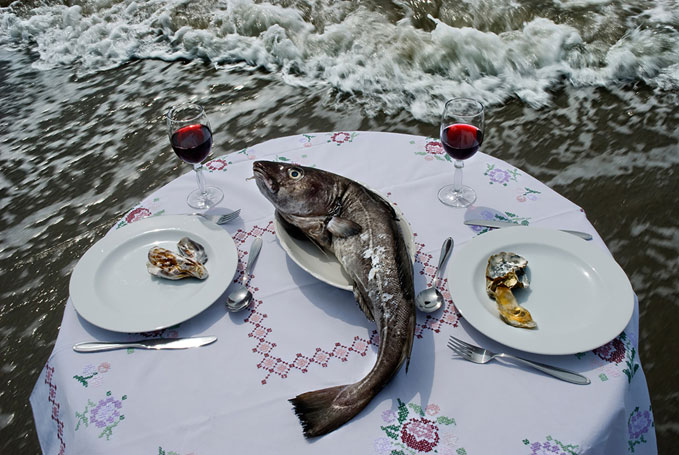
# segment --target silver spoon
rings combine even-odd
[[[417,295],[415,300],[416,308],[423,312],[428,313],[434,312],[442,306],[444,299],[440,292],[436,287],[436,283],[438,282],[438,276],[441,271],[443,265],[453,249],[454,242],[452,238],[448,237],[444,242],[441,250],[439,262],[434,277],[433,286],[423,290]]]
[[[250,303],[252,299],[252,294],[245,285],[253,265],[259,254],[263,243],[261,237],[257,237],[252,244],[248,256],[248,261],[243,276],[243,283],[227,297],[226,308],[231,312],[237,312],[246,308]]]

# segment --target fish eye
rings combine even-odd
[[[302,178],[304,175],[303,170],[298,168],[292,168],[288,170],[288,174],[290,178],[294,180],[298,180]]]

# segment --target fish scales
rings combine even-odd
[[[320,436],[336,429],[358,414],[389,381],[405,361],[409,362],[415,327],[415,314],[412,264],[393,208],[375,194],[356,182],[322,170],[281,163],[259,161],[254,163],[253,170],[260,190],[274,205],[278,217],[292,229],[297,229],[320,246],[332,251],[353,281],[354,294],[361,308],[369,319],[375,321],[380,339],[376,363],[368,374],[358,382],[300,394],[291,400],[307,437]]]

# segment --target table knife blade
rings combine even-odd
[[[210,344],[217,340],[217,336],[199,336],[197,337],[175,338],[161,338],[147,339],[125,342],[108,342],[102,341],[84,342],[78,343],[73,346],[73,350],[77,352],[95,352],[119,349],[137,348],[142,349],[153,349],[157,350],[164,349],[185,349],[194,347],[198,347]]]
[[[472,225],[488,227],[495,228],[504,228],[509,227],[526,226],[524,225],[505,221],[493,220],[473,219],[464,221],[464,225]],[[593,235],[583,232],[579,231],[567,230],[561,230],[561,231],[578,236],[586,240],[591,240]]]

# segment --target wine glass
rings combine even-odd
[[[449,206],[464,208],[472,204],[476,199],[476,193],[472,188],[462,185],[462,170],[464,166],[463,160],[468,159],[477,152],[483,140],[485,125],[483,105],[478,101],[467,98],[455,98],[447,101],[441,118],[440,135],[443,148],[448,155],[455,160],[455,170],[453,184],[444,186],[439,190],[438,197],[441,202]]]
[[[187,198],[187,202],[190,207],[197,209],[207,209],[219,203],[224,197],[223,192],[218,188],[205,185],[204,177],[202,171],[202,163],[211,151],[213,140],[210,124],[203,108],[199,105],[191,103],[184,103],[172,107],[166,114],[167,118],[168,131],[171,145],[174,151],[180,159],[193,165],[196,173],[198,188],[190,193]]]

